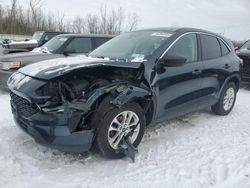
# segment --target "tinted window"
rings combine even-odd
[[[52,53],[56,53],[69,39],[69,37],[62,37],[58,36],[53,38],[43,45],[42,46],[41,48],[45,49]]]
[[[197,39],[196,34],[187,34],[179,39],[170,49],[167,54],[167,55],[172,56],[179,56],[183,57],[187,59],[187,62],[192,62],[197,61]]]
[[[46,33],[45,40],[46,41],[47,41],[51,39],[52,38],[58,34],[54,33],[48,33],[47,35]]]
[[[218,38],[212,37],[214,36],[205,35],[201,35],[202,55],[203,59],[208,60],[206,59],[211,59],[220,57],[221,56],[221,52],[220,45],[217,39]]]
[[[40,41],[44,33],[42,32],[35,32],[32,37],[33,41],[34,40]]]
[[[68,45],[65,50],[66,51],[70,53],[89,53],[92,49],[92,45],[91,38],[74,38]]]
[[[95,40],[95,48],[96,48],[103,44],[109,40],[111,39],[109,38],[97,38],[93,39]]]
[[[220,40],[218,41],[220,41],[221,49],[222,56],[223,56],[229,53],[230,52],[226,45],[225,44],[225,43]]]

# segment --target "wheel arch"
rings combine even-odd
[[[240,83],[241,81],[240,77],[236,76],[234,76],[230,78],[228,82],[234,82],[237,90],[238,91],[240,87]]]
[[[221,88],[218,96],[220,96],[222,92],[224,87],[230,82],[234,82],[236,86],[237,92],[239,89],[241,81],[241,77],[240,77],[239,73],[234,73],[230,75],[224,82]]]
[[[139,104],[143,110],[147,110],[145,112],[146,123],[146,127],[147,126],[151,123],[153,119],[154,109],[154,104],[152,100],[149,100],[145,98],[138,98],[133,101],[134,102],[135,102]]]

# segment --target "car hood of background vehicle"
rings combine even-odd
[[[25,52],[21,53],[18,53],[8,54],[1,56],[0,57],[0,62],[10,62],[17,61],[21,62],[21,65],[22,67],[29,64],[37,62],[54,58],[62,57],[62,55],[60,54],[50,54],[46,53],[32,52]]]
[[[18,70],[20,72],[26,75],[40,79],[48,80],[54,78],[58,77],[65,74],[77,69],[92,67],[105,66],[131,68],[139,68],[141,63],[133,62],[121,62],[99,58],[93,58],[85,56],[78,56],[76,57],[71,57],[59,58],[51,60],[43,61],[27,66]]]
[[[25,42],[27,43],[17,42],[19,43],[15,42],[16,43],[12,42],[14,43],[2,44],[2,46],[8,49],[25,49],[38,47],[38,43],[29,43]]]
[[[236,51],[236,54],[240,56],[246,56],[250,57],[250,50],[244,49]]]

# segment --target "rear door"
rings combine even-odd
[[[221,40],[221,39],[211,35],[205,34],[199,34],[200,38],[202,57],[202,78],[201,91],[198,96],[201,100],[200,104],[200,108],[203,108],[207,106],[212,105],[216,103],[218,99],[218,94],[220,90],[222,85],[227,77],[230,75],[231,71],[231,62],[228,55],[229,55],[230,51],[225,42]]]

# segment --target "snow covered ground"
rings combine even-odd
[[[235,108],[230,115],[225,117],[215,116],[208,110],[195,113],[151,127],[147,130],[143,140],[139,147],[139,152],[136,157],[136,162],[132,163],[130,159],[126,158],[119,160],[110,160],[104,159],[97,155],[88,154],[84,156],[67,154],[45,148],[35,143],[31,138],[21,131],[14,124],[11,114],[9,104],[9,97],[7,93],[0,93],[0,188],[42,188],[46,187],[51,188],[66,188],[105,187],[151,187],[186,188],[201,188],[205,187],[226,188],[250,188],[250,84],[239,91]]]

